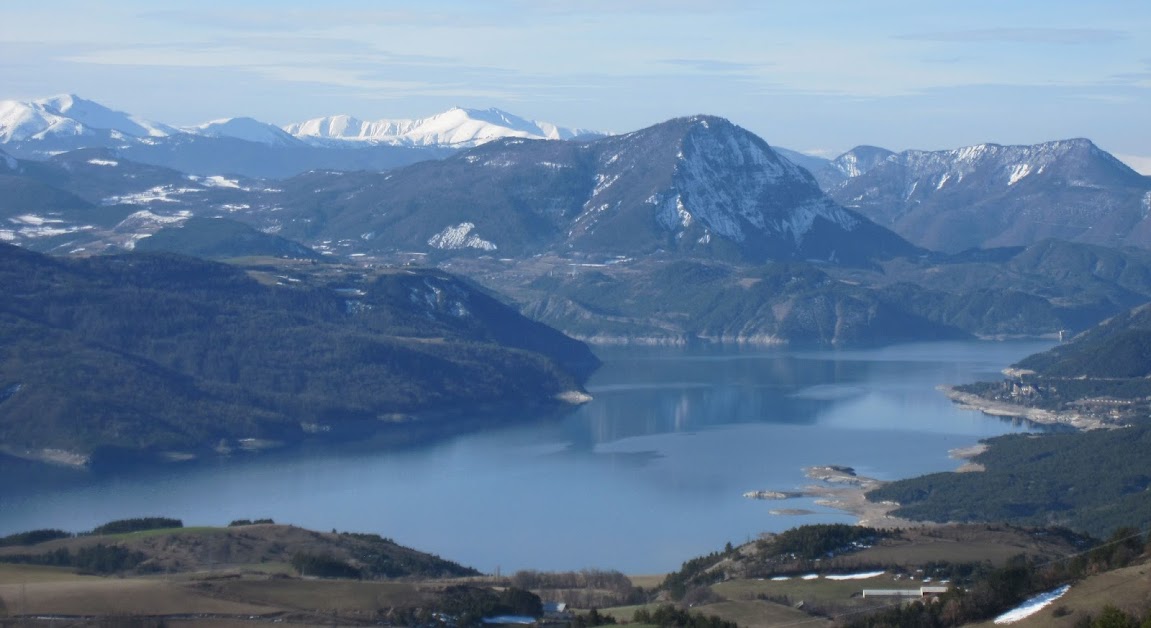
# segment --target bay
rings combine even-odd
[[[399,446],[372,442],[306,447],[155,467],[89,472],[5,460],[0,477],[0,535],[47,526],[80,532],[112,519],[158,515],[181,518],[187,525],[223,525],[234,519],[268,518],[321,530],[372,532],[489,572],[523,569],[617,569],[630,573],[665,573],[697,555],[807,522],[854,522],[853,517],[803,498],[784,502],[748,500],[741,495],[748,490],[792,490],[808,484],[803,467],[830,464],[853,466],[860,474],[889,480],[951,469],[959,465],[947,452],[995,435],[1039,429],[1032,425],[957,409],[936,386],[998,378],[1000,369],[1053,343],[1034,340],[1003,342],[977,341],[908,344],[876,349],[814,350],[708,347],[692,349],[623,348],[599,351],[604,365],[587,384],[595,400],[562,416],[493,417],[492,427],[431,442]],[[806,509],[816,514],[779,516],[768,513],[775,508]]]

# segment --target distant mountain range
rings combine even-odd
[[[402,250],[432,253],[469,250],[513,257],[550,251],[620,257],[665,253],[751,261],[812,259],[855,264],[870,259],[915,253],[915,248],[856,213],[843,209],[825,196],[809,173],[776,154],[763,140],[724,119],[703,116],[672,120],[636,132],[579,143],[507,139],[491,142],[443,160],[430,161],[386,173],[333,174],[317,173],[283,182],[277,205],[285,210],[267,218],[275,221],[281,235],[301,240],[355,240],[355,250],[368,253]]]
[[[659,254],[747,261],[802,260],[863,265],[870,260],[918,253],[908,242],[827,198],[810,174],[777,154],[760,138],[721,118],[701,116],[674,120],[628,134],[578,142],[505,138],[454,155],[386,172],[313,172],[273,183],[239,177],[188,175],[165,167],[135,163],[113,149],[84,149],[53,156],[45,161],[11,160],[11,173],[0,182],[0,190],[9,190],[8,225],[0,226],[0,238],[55,252],[111,245],[126,248],[164,226],[195,217],[225,216],[332,253],[382,255],[405,251],[436,255],[489,254],[514,257],[546,252],[611,257]]]
[[[494,108],[482,110],[455,107],[443,113],[420,119],[387,119],[364,121],[345,115],[330,116],[287,125],[283,130],[297,138],[314,143],[325,140],[342,140],[399,145],[472,147],[493,140],[508,137],[561,140],[580,138],[601,137],[604,133],[582,129],[563,128],[547,122],[531,121]]]
[[[980,145],[950,150],[893,152],[879,147],[859,146],[831,161],[785,149],[766,149],[807,170],[835,203],[890,229],[917,246],[950,253],[978,247],[1025,246],[1050,237],[1113,246],[1151,246],[1151,182],[1087,140],[1072,139],[1027,146]],[[161,166],[200,176],[285,178],[311,171],[383,171],[442,158],[492,141],[513,139],[594,140],[603,134],[525,119],[503,111],[454,108],[428,118],[363,120],[344,115],[327,116],[279,127],[249,118],[230,118],[182,128],[143,119],[70,94],[28,102],[0,101],[0,146],[11,156],[43,160],[60,152],[97,147],[112,149],[112,158]],[[748,193],[716,181],[714,204],[734,213],[742,212],[723,195]],[[596,168],[570,170],[567,175],[612,177]],[[436,232],[466,223],[482,224],[463,218],[453,224],[440,224]],[[590,198],[560,200],[554,197],[547,202],[591,202]],[[463,240],[477,243],[486,238],[470,233]],[[660,220],[676,222],[674,207]],[[724,229],[713,223],[707,231],[722,235]],[[441,239],[453,247],[453,230]],[[764,258],[783,258],[787,254],[760,254]],[[521,168],[531,156],[516,157]],[[756,247],[754,237],[743,248]],[[631,172],[625,178],[635,180],[640,176]],[[823,258],[830,250],[811,256]]]
[[[375,144],[471,147],[506,136],[534,139],[568,139],[603,136],[601,132],[560,127],[551,123],[528,120],[494,108],[483,110],[454,107],[442,113],[419,119],[386,119],[363,121],[347,115],[337,115],[313,119],[280,127],[247,117],[225,118],[189,127],[177,127],[143,119],[69,93],[27,102],[10,100],[0,101],[0,143],[59,140],[80,137],[91,139],[106,137],[118,139],[168,137],[182,134],[211,137],[224,137],[275,145],[291,145],[295,139],[309,142],[341,140]]]
[[[593,131],[566,128],[545,122],[531,121],[497,109],[482,110],[455,108],[427,118],[362,121],[342,114],[279,127],[247,117],[226,118],[182,128],[143,119],[73,95],[67,94],[31,101],[0,101],[0,144],[12,155],[40,159],[59,152],[92,147],[113,148],[121,156],[142,162],[170,167],[194,174],[230,174],[258,177],[284,177],[315,169],[350,170],[381,170],[444,156],[455,150],[506,137],[538,139],[569,139],[603,135]]]

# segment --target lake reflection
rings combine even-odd
[[[801,468],[821,464],[848,464],[866,475],[890,479],[955,468],[946,451],[986,437],[1034,428],[957,409],[934,387],[999,377],[999,370],[1022,357],[1050,347],[1051,342],[1025,341],[998,343],[973,341],[903,345],[875,350],[815,351],[714,348],[690,350],[618,349],[600,351],[605,363],[587,385],[595,400],[563,416],[537,417],[423,444],[400,447],[373,443],[311,447],[235,458],[99,474],[41,467],[7,459],[0,470],[0,535],[43,526],[83,531],[111,519],[150,515],[178,516],[188,524],[225,524],[232,519],[268,517],[313,528],[374,532],[483,570],[613,568],[633,573],[667,572],[692,556],[802,523],[852,520],[804,499],[762,503],[740,497],[752,489],[791,489],[807,484]],[[771,516],[768,510],[783,507],[815,510],[811,516]]]

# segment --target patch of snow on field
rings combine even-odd
[[[8,219],[11,223],[38,226],[50,223],[61,223],[64,221],[57,219],[49,219],[33,214],[26,214]]]
[[[809,574],[807,575],[801,576],[802,581],[803,580],[814,580],[819,578],[820,576],[817,574]]]
[[[103,200],[103,205],[126,204],[147,204],[157,202],[179,202],[171,196],[203,191],[197,188],[176,188],[172,186],[157,186],[141,192],[117,196],[112,196]]]
[[[1026,618],[1036,613],[1052,603],[1061,597],[1069,591],[1071,585],[1065,585],[1052,591],[1035,596],[1029,599],[1019,606],[993,619],[995,624],[1008,624],[1016,622]]]
[[[241,189],[238,180],[228,179],[222,176],[215,175],[206,177],[203,181],[204,184],[211,187],[220,187]]]
[[[885,574],[885,571],[879,570],[881,571],[876,571],[852,574],[841,574],[824,576],[830,580],[846,580],[867,579],[877,577]]]
[[[105,166],[112,166],[110,167],[118,166],[119,162],[114,160],[98,159],[91,159],[86,162],[92,165]]]

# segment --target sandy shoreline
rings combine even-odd
[[[987,451],[990,447],[985,443],[978,443],[971,446],[949,450],[949,457],[953,459],[964,460],[964,463],[954,471],[959,473],[970,472],[978,472],[985,471],[985,465],[971,461],[971,459]]]
[[[857,517],[857,525],[876,528],[895,529],[941,525],[937,522],[915,521],[898,517],[890,514],[901,505],[894,501],[873,502],[866,499],[866,493],[885,484],[886,482],[857,474],[849,467],[829,465],[804,468],[805,477],[822,483],[809,485],[796,492],[760,491],[766,493],[815,498],[816,504],[843,511]],[[950,450],[950,458],[966,461],[955,472],[976,472],[984,470],[983,466],[968,460],[986,451],[989,447],[984,442],[969,446]],[[769,511],[771,515],[790,516],[818,514],[808,510],[782,508]]]
[[[929,522],[919,522],[892,516],[891,512],[899,507],[898,503],[889,501],[881,502],[871,502],[864,496],[867,492],[883,485],[883,481],[855,474],[852,469],[836,466],[821,466],[805,468],[805,476],[822,483],[804,487],[803,492],[805,496],[817,498],[815,503],[847,512],[857,517],[857,525],[878,528],[894,529],[935,525]]]

